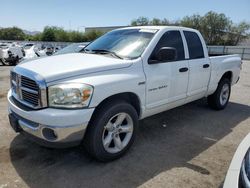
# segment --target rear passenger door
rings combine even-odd
[[[210,70],[211,68],[209,59],[205,57],[204,52],[203,46],[199,36],[196,32],[188,31],[184,31],[184,35],[187,43],[189,55],[189,80],[187,96],[195,96],[195,94],[198,98],[202,96],[206,93],[210,77]]]

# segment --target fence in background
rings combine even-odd
[[[208,50],[209,54],[215,54],[213,55],[222,54],[239,54],[243,60],[250,60],[250,45],[249,47],[247,46],[208,46]]]

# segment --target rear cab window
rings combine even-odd
[[[186,39],[189,53],[189,59],[195,59],[204,58],[204,52],[202,44],[200,39],[197,33],[190,31],[184,31],[184,35]]]

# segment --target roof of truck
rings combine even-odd
[[[196,30],[191,28],[178,26],[128,26],[130,27],[126,27],[117,29],[115,30],[131,29],[153,29],[157,30],[168,29],[174,29],[178,30],[180,29],[194,31],[198,31]]]

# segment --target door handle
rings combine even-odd
[[[188,68],[186,67],[182,67],[184,68],[180,68],[179,71],[180,72],[187,72],[188,70]]]
[[[204,63],[203,68],[207,68],[211,65],[208,64],[205,64]]]

